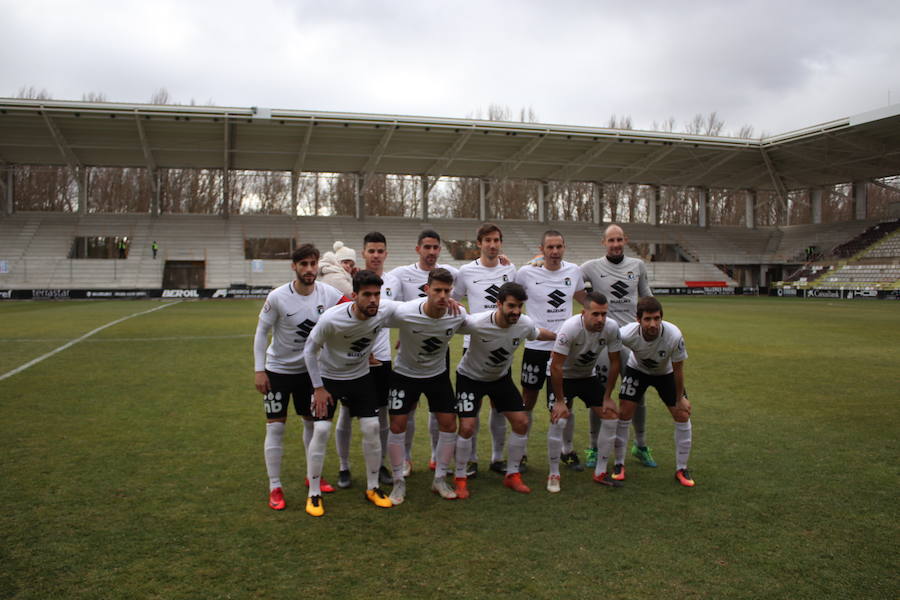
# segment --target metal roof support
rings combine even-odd
[[[356,219],[361,221],[365,219],[364,195],[366,187],[365,178],[358,173],[354,173],[354,194]]]
[[[76,176],[78,192],[78,206],[77,210],[78,214],[83,215],[87,214],[89,177],[89,168],[82,166]]]
[[[775,189],[777,196],[781,203],[783,209],[787,212],[787,192],[783,180],[776,170],[774,165],[766,150],[764,148],[760,148],[761,153],[768,173]]]
[[[291,201],[290,205],[291,217],[293,219],[297,219],[297,209],[299,185],[299,173],[295,171],[291,171]]]
[[[479,202],[479,220],[484,223],[487,219],[487,198],[490,192],[490,185],[488,181],[484,179],[479,179],[479,191],[480,195]]]
[[[534,138],[510,156],[502,161],[495,169],[488,173],[487,178],[501,182],[504,180],[521,165],[528,156],[531,155],[544,139],[542,135]]]
[[[545,224],[547,221],[546,200],[549,195],[549,183],[546,181],[540,181],[538,184],[538,221]]]
[[[317,171],[314,175],[314,216],[318,216],[319,214],[320,186],[319,183],[319,174]]]
[[[708,220],[710,199],[709,188],[702,187],[697,189],[698,193],[698,227],[705,228],[709,226]]]
[[[822,224],[822,214],[823,194],[824,190],[821,188],[814,188],[809,190],[811,206],[811,216],[813,224]]]
[[[67,143],[64,137],[54,121],[50,117],[41,105],[41,113],[61,154],[72,172],[73,176],[77,176],[77,171],[84,166]]]
[[[229,217],[231,210],[230,178],[231,152],[233,141],[233,126],[226,117],[224,120],[223,161],[223,196],[222,215],[225,219]]]
[[[156,176],[157,167],[140,117],[135,109],[135,121],[144,158],[146,162],[149,180],[153,196],[157,196],[158,180]]]
[[[659,225],[659,221],[661,205],[661,186],[657,185],[651,185],[651,194],[648,200],[648,211],[649,223],[654,226]]]
[[[384,134],[362,169],[362,174],[365,185],[364,191],[367,191],[374,180],[373,176],[377,167],[385,153],[387,147],[393,134],[396,129],[396,123],[393,123]]]
[[[714,160],[709,161],[693,171],[689,171],[679,178],[672,185],[684,184],[682,185],[691,185],[697,180],[705,177],[734,158],[741,154],[736,151],[724,155]]]
[[[161,189],[161,174],[159,170],[156,170],[151,179],[152,183],[151,210],[151,217],[158,217],[160,213],[161,199],[162,190]]]
[[[429,177],[428,192],[432,191],[431,190],[465,145],[472,135],[473,130],[468,130],[451,145],[440,158],[436,160],[426,172],[425,175]]]
[[[422,220],[427,222],[429,218],[429,184],[427,175],[421,175],[419,180],[422,205]]]
[[[600,182],[591,182],[592,208],[593,223],[598,226],[602,225],[603,213],[603,200],[604,202],[603,194],[604,188]]]
[[[621,169],[611,177],[615,179],[629,171],[634,171],[624,179],[622,183],[627,185],[633,183],[641,175],[647,171],[655,164],[664,158],[677,148],[673,145],[668,145],[629,166]]]
[[[563,183],[567,183],[587,167],[594,160],[600,156],[608,149],[612,147],[613,143],[600,143],[580,155],[565,165],[550,173],[547,177],[548,180],[555,180]]]
[[[867,182],[863,181],[854,181],[852,185],[853,193],[854,218],[857,220],[866,220],[868,211],[867,208]]]
[[[750,229],[755,229],[755,215],[757,203],[757,191],[755,190],[747,190],[745,193],[745,226]]]
[[[888,184],[877,179],[873,179],[868,182],[875,185],[894,192],[900,192],[900,188]]]
[[[6,182],[4,187],[5,197],[5,209],[4,211],[7,216],[14,214],[14,167],[10,165],[6,170]]]
[[[304,166],[305,160],[310,144],[313,129],[315,124],[314,121],[310,121],[309,126],[308,126],[302,143],[293,167],[292,172],[298,174],[302,172]]]

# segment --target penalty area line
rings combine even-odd
[[[165,308],[181,302],[177,301],[164,304],[154,308],[129,315],[115,320],[98,327],[75,339],[8,372],[0,375],[0,381],[13,376],[27,369],[84,340],[105,329],[137,316],[145,315]]]

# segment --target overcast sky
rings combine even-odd
[[[515,113],[530,107],[542,123],[606,126],[611,115],[630,115],[636,128],[646,129],[673,117],[678,131],[696,114],[717,111],[728,134],[751,124],[756,135],[778,133],[872,110],[900,102],[900,3],[896,0],[665,1],[621,2],[549,0],[469,1],[306,1],[259,0],[245,1],[155,0],[151,2],[0,0],[0,96],[15,96],[24,85],[47,90],[54,98],[79,100],[87,92],[103,93],[109,101],[148,102],[156,90],[166,87],[173,102],[206,104],[455,117],[484,115],[489,104],[507,106]]]

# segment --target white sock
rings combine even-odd
[[[436,462],[436,449],[438,442],[440,430],[436,417],[434,413],[429,413],[429,430],[431,441],[431,456],[430,460]]]
[[[560,472],[559,468],[561,451],[563,443],[563,437],[565,429],[567,425],[567,419],[560,419],[555,423],[550,423],[548,430],[548,436],[547,440],[548,446],[548,455],[550,467],[549,474],[558,476]]]
[[[387,439],[389,431],[389,414],[387,408],[382,408],[379,413],[380,433],[382,448],[382,463],[387,455]]]
[[[596,442],[597,448],[597,462],[594,473],[597,475],[608,471],[608,462],[613,450],[616,440],[619,421],[616,419],[602,419],[601,425]]]
[[[314,430],[313,421],[309,421],[301,418],[301,421],[303,425],[303,436],[304,452],[308,451],[309,444],[313,436]]]
[[[372,489],[378,487],[378,474],[381,463],[381,448],[379,431],[380,427],[378,417],[375,416],[371,417],[363,417],[359,419],[360,427],[363,438],[362,444],[367,473],[367,489]]]
[[[470,456],[468,460],[478,463],[478,455],[477,442],[478,436],[480,429],[480,416],[476,415],[475,420],[474,432],[471,438],[471,452]]]
[[[574,433],[576,412],[572,411],[567,419],[565,419],[566,423],[562,436],[562,446],[561,450],[562,454],[569,454],[574,451]]]
[[[690,420],[683,423],[679,422],[675,422],[675,430],[674,434],[676,449],[676,470],[686,469],[692,446],[692,425]]]
[[[636,408],[632,420],[635,437],[634,439],[636,444],[641,447],[646,446],[645,437],[646,409],[645,403],[641,402]]]
[[[471,456],[472,448],[472,438],[464,438],[458,435],[456,442],[456,449],[455,460],[456,464],[455,469],[455,478],[466,478],[467,470],[467,459]]]
[[[455,452],[457,434],[454,432],[446,432],[440,431],[436,452],[437,461],[436,459],[435,479],[444,478],[447,473],[449,463]]]
[[[527,435],[522,435],[512,432],[510,435],[508,452],[509,456],[507,464],[507,475],[519,472],[520,463],[522,458],[525,453],[528,439]]]
[[[394,433],[389,431],[388,436],[388,451],[393,477],[395,483],[403,481],[403,477],[405,453],[405,443],[406,433]]]
[[[506,442],[507,428],[507,419],[491,407],[490,412],[489,424],[492,440],[492,453],[491,462],[503,461],[504,446]]]
[[[283,454],[283,440],[285,423],[279,422],[267,423],[265,440],[264,445],[264,453],[267,472],[269,479],[269,485],[270,491],[281,486],[280,478],[281,462]]]
[[[618,422],[615,443],[614,442],[615,454],[615,464],[620,466],[624,464],[629,434],[629,429],[631,425],[631,420],[620,420]]]
[[[589,410],[590,435],[589,439],[589,443],[591,448],[595,448],[596,440],[600,430],[602,420],[593,410]]]
[[[412,460],[412,456],[411,451],[413,446],[414,436],[416,428],[416,409],[413,408],[408,415],[405,443],[405,456],[406,460]]]
[[[321,475],[324,463],[327,441],[330,433],[331,421],[316,421],[311,424],[313,424],[313,434],[307,449],[307,477],[309,480],[309,496],[321,495],[320,483],[321,481]]]
[[[340,408],[335,431],[335,441],[336,449],[339,460],[339,469],[342,471],[350,470],[350,447],[352,431],[352,419],[349,411],[343,404]]]

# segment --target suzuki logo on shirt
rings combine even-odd
[[[425,288],[427,284],[423,284],[417,288],[419,291],[419,297],[423,297],[427,296],[426,291],[425,293]]]
[[[297,325],[297,333],[301,338],[306,339],[310,333],[312,328],[314,327],[316,323],[308,319],[306,319],[301,323]]]
[[[499,287],[495,285],[492,285],[484,290],[485,299],[492,303],[496,303],[498,299]]]
[[[619,299],[620,299],[628,295],[629,289],[629,285],[621,281],[616,281],[611,287],[612,291],[611,293]]]
[[[559,290],[554,290],[548,294],[548,303],[554,308],[558,308],[566,302],[565,294]]]
[[[503,365],[501,364],[505,363],[510,355],[509,351],[503,348],[499,348],[490,352],[489,360],[496,366]]]
[[[430,337],[424,340],[423,340],[421,348],[424,353],[430,354],[435,352],[443,346],[443,341],[435,337]]]
[[[658,366],[658,362],[654,360],[647,358],[649,359],[642,359],[642,364],[646,367],[650,369],[654,369]]]
[[[356,353],[362,352],[370,343],[372,339],[364,337],[357,340],[351,344],[350,349],[354,352],[358,352]]]

